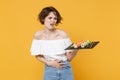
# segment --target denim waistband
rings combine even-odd
[[[56,68],[46,65],[45,68],[44,76],[44,80],[62,80],[60,79],[65,80],[74,80],[74,79],[71,66],[69,62],[70,61],[63,61],[62,63],[66,64],[65,65],[65,67],[61,68]]]

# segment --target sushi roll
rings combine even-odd
[[[88,46],[92,43],[90,42],[92,41],[88,40],[82,43],[81,44],[81,48],[89,47]]]

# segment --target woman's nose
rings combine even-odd
[[[55,22],[55,19],[51,19],[52,22]]]

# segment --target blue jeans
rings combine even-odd
[[[44,78],[43,80],[74,80],[74,79],[71,67],[70,63],[67,61],[65,61],[65,67],[63,68],[58,69],[47,65],[45,65]]]

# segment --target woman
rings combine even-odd
[[[62,18],[58,11],[53,7],[49,6],[51,7],[46,7],[42,9],[42,10],[39,14],[38,18],[39,18],[40,23],[44,25],[44,29],[40,30],[36,32],[35,32],[33,41],[32,42],[31,48],[30,50],[32,55],[35,55],[37,59],[41,62],[45,64],[44,79],[45,80],[74,80],[72,71],[70,63],[69,63],[73,58],[76,55],[77,51],[77,50],[66,51],[65,48],[67,48],[71,43],[71,41],[67,33],[62,30],[56,28],[54,27],[60,23],[61,23]]]

